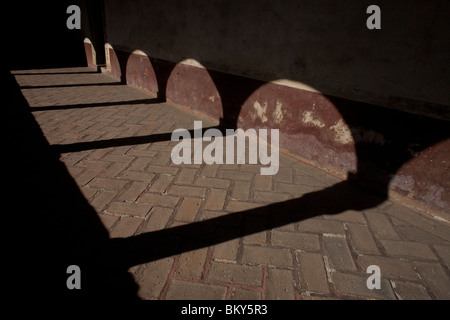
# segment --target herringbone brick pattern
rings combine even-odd
[[[160,103],[147,94],[116,82],[107,76],[96,73],[73,73],[90,69],[31,70],[24,74],[16,73],[16,77],[36,119],[50,144],[61,151],[61,157],[85,197],[94,208],[112,237],[128,237],[207,220],[304,196],[338,184],[340,180],[284,155],[280,155],[280,169],[275,176],[260,176],[259,165],[205,164],[173,165],[170,155],[175,142],[170,141],[170,133],[177,128],[192,129],[194,120],[203,120],[203,127],[217,125],[213,121],[188,112],[168,103]],[[144,299],[271,299],[450,299],[450,226],[448,222],[437,220],[391,201],[387,201],[377,206],[360,211],[349,210],[336,214],[323,214],[286,224],[261,226],[260,231],[246,235],[245,227],[268,223],[257,215],[247,217],[245,222],[228,220],[223,232],[230,228],[241,228],[244,235],[220,243],[135,266],[130,270],[139,286],[139,296]],[[369,290],[366,285],[368,265],[378,265],[381,270],[381,289]]]

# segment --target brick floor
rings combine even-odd
[[[360,211],[345,208],[337,213],[327,211],[334,205],[320,198],[321,192],[342,182],[286,155],[280,155],[280,168],[276,176],[260,176],[257,165],[195,165],[175,165],[171,163],[171,149],[177,142],[170,141],[170,133],[177,128],[192,129],[194,120],[203,120],[203,128],[217,124],[208,119],[187,112],[171,104],[158,102],[147,94],[116,82],[107,76],[84,68],[13,72],[34,116],[50,145],[60,152],[60,157],[85,197],[95,210],[112,238],[130,238],[182,226],[208,226],[220,241],[211,240],[192,249],[135,265],[129,270],[139,287],[138,294],[143,299],[340,299],[450,299],[450,224],[401,205],[391,200]],[[366,285],[368,265],[381,267],[381,289],[368,289]],[[290,199],[303,199],[300,205],[273,205]],[[319,204],[322,212],[302,205]],[[268,208],[271,213],[267,215],[260,208]]]

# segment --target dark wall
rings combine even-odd
[[[66,26],[66,20],[70,15],[66,13],[67,7],[72,4],[77,4],[78,1],[64,1],[43,1],[25,2],[17,1],[7,4],[2,11],[8,29],[4,31],[6,41],[2,46],[7,66],[12,70],[18,69],[86,66],[86,61],[81,32],[81,30],[69,30]],[[86,18],[81,15],[81,19]]]
[[[450,12],[450,2],[446,0],[427,1],[417,0],[337,1],[289,0],[279,1],[267,0],[221,1],[188,0],[184,1],[171,0],[157,1],[135,0],[127,1],[109,0],[104,2],[106,40],[115,48],[133,51],[139,48],[150,57],[176,62],[192,59],[209,69],[265,81],[286,79],[312,87],[322,93],[407,111],[442,118],[443,105],[450,105],[450,66],[448,55],[450,44],[448,33],[450,20],[445,12]],[[381,9],[381,30],[367,30],[366,21],[369,16],[366,11],[370,4],[377,4]],[[446,112],[445,118],[450,119],[450,112]]]

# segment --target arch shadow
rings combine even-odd
[[[124,238],[109,239],[101,248],[102,254],[93,259],[96,266],[114,266],[114,273],[126,272],[130,267],[189,251],[207,247],[245,236],[325,214],[330,215],[336,214],[349,210],[366,210],[381,205],[389,198],[389,186],[394,175],[409,161],[414,160],[414,154],[424,151],[431,146],[450,137],[450,133],[446,121],[411,115],[403,112],[385,109],[369,104],[364,104],[330,96],[324,95],[342,117],[355,143],[356,172],[349,172],[346,180],[324,189],[306,194],[298,198],[271,204],[263,207],[237,212],[207,220]],[[219,129],[237,129],[242,105],[254,94],[267,82],[259,81],[249,81],[242,77],[225,75],[219,72],[205,69],[217,91],[220,97],[222,112]],[[154,70],[158,85],[158,97],[166,100],[173,84],[171,79],[177,73],[177,64],[150,59],[154,64]],[[365,140],[358,128],[363,128],[369,132],[376,132],[384,136],[384,143],[375,144]],[[415,128],[432,131],[425,135]],[[373,121],[374,114],[384,121]]]
[[[59,159],[58,151],[51,147],[30,112],[30,108],[13,77],[9,73],[6,77],[6,127],[9,137],[6,141],[8,182],[5,199],[17,207],[8,210],[17,211],[6,214],[7,240],[14,245],[6,246],[7,258],[5,263],[17,276],[7,277],[8,294],[12,296],[29,296],[47,303],[65,298],[72,302],[72,298],[109,299],[137,299],[138,287],[128,271],[130,267],[188,251],[215,245],[223,242],[324,214],[337,214],[346,210],[363,210],[375,207],[386,201],[392,177],[409,161],[416,161],[414,154],[427,151],[429,147],[450,137],[448,122],[408,114],[329,96],[327,98],[343,117],[355,143],[357,169],[355,173],[349,173],[349,178],[328,188],[308,193],[298,198],[207,220],[121,239],[111,239],[93,207],[89,203],[64,165]],[[236,76],[225,76],[223,73],[207,70],[219,94],[222,105],[221,127],[236,129],[242,104],[266,82],[252,81]],[[149,57],[156,78],[158,97],[166,100],[167,86],[176,64]],[[72,264],[80,265],[83,275],[82,290],[66,290],[66,267]],[[382,134],[385,140],[383,144],[368,143],[357,129],[362,127]],[[127,83],[127,62],[130,54],[120,52],[118,60],[125,61],[114,67],[122,83]],[[106,140],[104,145],[113,146],[136,143],[137,139],[121,140]],[[168,139],[169,135],[144,137],[137,142],[143,143],[157,139]],[[370,187],[375,184],[380,193],[373,194],[370,189],[360,188],[361,183]],[[76,150],[68,148],[63,151],[82,151],[85,146],[76,145]],[[38,10],[27,10],[30,17]],[[373,121],[374,114],[380,121]]]
[[[12,136],[8,148],[15,156],[8,164],[12,172],[19,172],[21,178],[13,177],[10,190],[20,190],[24,182],[30,190],[28,202],[24,203],[20,192],[12,192],[6,197],[17,203],[21,203],[23,212],[30,213],[22,237],[30,240],[10,254],[12,258],[20,263],[18,269],[26,274],[27,261],[42,261],[32,269],[40,275],[30,292],[43,298],[66,299],[80,298],[101,299],[137,299],[138,287],[128,271],[130,267],[168,257],[184,252],[208,247],[227,241],[325,214],[331,215],[350,210],[366,210],[382,204],[388,197],[388,187],[393,174],[414,157],[409,150],[412,145],[417,153],[450,136],[446,123],[433,119],[411,117],[401,112],[379,111],[382,117],[389,115],[384,122],[374,124],[370,116],[376,111],[369,111],[376,106],[367,105],[368,110],[343,99],[328,97],[351,129],[364,125],[384,135],[387,142],[382,145],[374,145],[358,138],[359,133],[356,129],[352,131],[357,157],[357,172],[349,174],[349,178],[330,187],[306,194],[301,197],[198,222],[124,238],[111,239],[93,207],[88,202],[63,164],[58,158],[58,152],[49,145],[38,125],[30,113],[30,109],[13,77],[9,73],[7,106],[8,130]],[[222,128],[237,128],[241,105],[265,83],[257,81],[249,84],[244,91],[240,86],[247,80],[239,77],[222,79],[224,74],[208,71],[220,95],[223,111]],[[83,290],[69,291],[65,286],[67,265],[78,264],[83,272]],[[175,69],[174,65],[163,67],[162,76],[160,67],[154,67],[155,75],[158,80],[158,92],[166,92],[170,77]],[[361,182],[369,186],[374,181],[374,172],[379,175],[380,192],[375,195],[370,189],[360,188]],[[136,143],[136,139],[125,140],[121,138],[105,141],[107,147]],[[155,137],[150,136],[137,142],[143,143],[157,139],[170,139],[168,134]],[[12,216],[12,225],[23,225],[18,216]],[[426,136],[416,129],[418,125],[431,131]],[[20,292],[22,287],[14,283],[11,292]],[[64,152],[82,151],[84,146],[78,146],[76,150],[68,148]],[[403,123],[396,128],[390,124]],[[236,96],[232,96],[235,91],[242,92]],[[373,168],[378,163],[382,169]]]

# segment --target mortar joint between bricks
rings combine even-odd
[[[333,280],[332,279],[332,274],[336,272],[336,270],[332,268],[331,268],[330,264],[326,255],[323,255],[323,259],[326,272],[328,282],[334,284]]]

